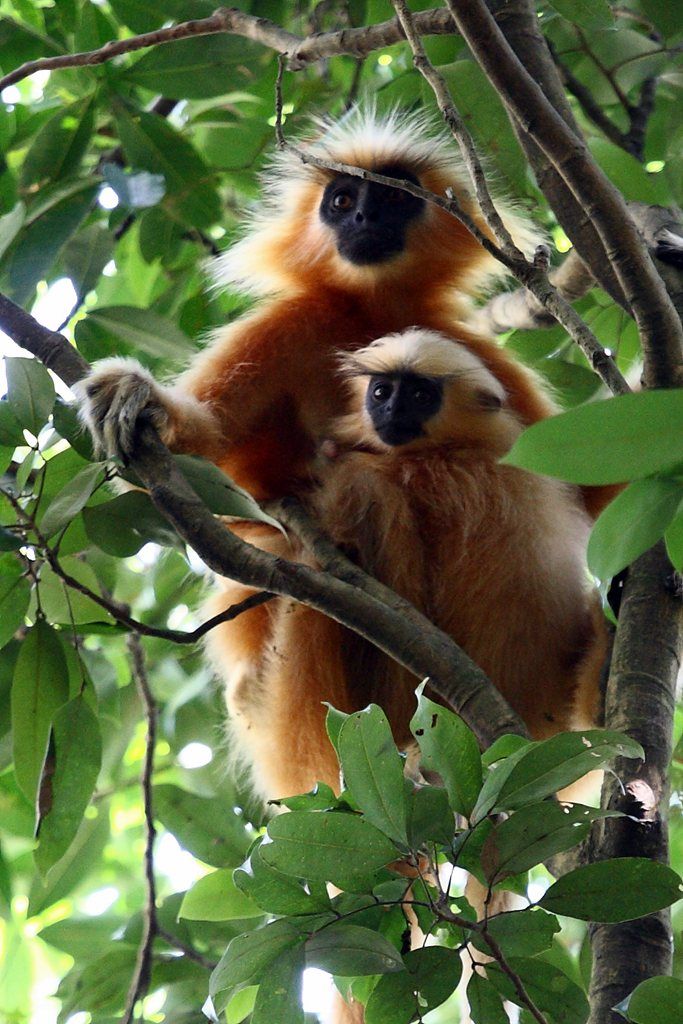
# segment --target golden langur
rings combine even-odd
[[[598,700],[598,680],[606,646],[601,610],[585,570],[585,549],[591,523],[578,488],[499,463],[523,428],[524,420],[501,382],[467,344],[421,327],[380,339],[343,359],[351,411],[330,425],[331,456],[321,468],[319,485],[311,496],[315,515],[331,538],[365,569],[411,602],[451,637],[482,667],[538,740],[560,731],[594,725]],[[281,598],[274,607],[271,637],[256,686],[235,687],[230,695],[233,734],[242,758],[251,768],[256,789],[267,799],[308,791],[319,780],[339,790],[338,763],[325,731],[325,701],[348,713],[375,701],[387,711],[397,744],[407,750],[412,742],[408,724],[415,708],[415,678],[360,637],[313,609]],[[293,555],[306,561],[305,550]]]
[[[81,386],[82,414],[100,447],[125,459],[134,449],[138,416],[152,420],[171,449],[208,457],[259,500],[309,491],[315,474],[316,452],[345,408],[347,395],[337,372],[338,352],[351,356],[373,340],[415,325],[459,341],[441,342],[474,363],[503,399],[501,409],[478,412],[482,422],[507,424],[511,433],[552,413],[553,407],[534,377],[498,344],[467,329],[467,294],[480,287],[499,268],[458,220],[407,192],[303,164],[295,154],[279,155],[264,183],[265,196],[243,239],[217,260],[216,282],[240,286],[258,299],[250,313],[218,332],[171,387],[161,385],[134,359],[106,359],[97,364]],[[515,641],[503,671],[502,635],[512,642],[518,617],[520,636],[528,636],[527,620],[548,628],[534,635],[528,668],[567,660],[562,679],[574,678],[577,654],[590,637],[584,603],[570,612],[571,597],[581,590],[554,572],[569,544],[568,563],[579,576],[576,535],[586,528],[578,496],[565,488],[506,470],[503,479],[523,480],[516,547],[478,535],[479,552],[491,576],[487,586],[469,562],[470,575],[427,580],[411,543],[396,542],[391,549],[395,562],[385,576],[454,635],[459,615],[458,638],[477,637],[471,650],[508,696],[519,681],[513,670],[525,641]],[[484,228],[450,138],[433,134],[419,117],[356,111],[335,124],[323,126],[305,148],[319,158],[351,164],[417,183],[439,195],[451,188],[464,209]],[[234,714],[261,691],[265,657],[272,672],[274,615],[281,632],[282,604],[265,605],[215,629],[209,639],[209,654],[227,685],[229,706]],[[319,761],[315,729],[308,743],[308,720],[318,721],[323,693],[314,687],[301,707],[295,737],[272,733],[272,759],[292,764],[287,781],[263,765],[258,789],[267,797],[307,786],[298,779],[329,777],[333,772],[324,740]],[[523,688],[512,701],[538,735],[568,722],[570,698],[555,672],[553,696],[542,702]],[[470,518],[456,519],[444,534],[434,533],[426,559],[432,567],[449,566],[457,530],[470,537],[479,513],[474,489]],[[292,557],[290,545],[278,532],[258,523],[230,525],[243,537],[267,551]],[[410,687],[403,680],[385,707],[403,743]],[[208,611],[214,614],[246,596],[249,590],[223,579]],[[509,627],[495,631],[504,610],[488,610],[504,580],[514,598]],[[384,574],[385,539],[374,555],[358,535],[354,541],[365,568]],[[338,653],[320,650],[319,680],[337,674]],[[424,529],[454,497],[451,490],[441,497],[432,486],[435,509],[424,516]],[[508,212],[506,219],[521,243],[530,234],[523,220]],[[497,494],[497,511],[507,521],[513,485]],[[359,669],[369,686],[363,705],[384,685]],[[391,519],[389,494],[380,503],[386,533]],[[541,488],[551,505],[533,504],[529,496]],[[404,501],[396,527],[412,516]],[[529,577],[527,559],[538,565],[539,577]],[[374,666],[378,657],[363,647],[363,658]],[[564,510],[567,524],[554,519],[554,507]],[[552,654],[539,650],[548,635]],[[427,506],[415,488],[416,507]],[[503,536],[502,520],[491,536]],[[544,589],[540,579],[556,581]]]

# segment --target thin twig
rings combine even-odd
[[[392,0],[392,4],[411,48],[415,67],[432,88],[443,117],[459,146],[471,179],[479,206],[503,253],[511,260],[524,260],[523,254],[518,248],[494,205],[472,137],[454,104],[445,80],[427,58],[418,28],[405,0]]]
[[[23,523],[34,532],[42,553],[55,574],[70,588],[77,591],[104,609],[118,622],[135,634],[162,639],[181,645],[191,645],[196,643],[211,630],[222,623],[232,621],[240,615],[273,599],[275,595],[265,592],[258,592],[231,606],[206,621],[192,631],[180,631],[151,626],[130,616],[122,606],[96,592],[69,574],[62,566],[55,552],[50,546],[34,520],[21,505],[12,493],[4,489],[0,489],[0,493],[7,499],[14,509],[22,518]]]
[[[503,972],[511,981],[515,989],[520,1005],[527,1008],[538,1024],[549,1024],[548,1019],[538,1008],[527,991],[520,977],[509,965],[499,944],[488,932],[488,921],[484,920],[476,922],[469,921],[452,912],[445,901],[434,907],[435,912],[441,919],[458,927],[479,933],[489,947],[492,956]]]
[[[152,783],[156,737],[157,709],[147,676],[144,654],[139,637],[131,634],[128,639],[128,648],[131,658],[132,675],[145,711],[147,726],[145,753],[141,783],[143,795],[146,837],[144,860],[144,870],[146,890],[146,903],[143,915],[143,930],[137,957],[135,971],[128,991],[122,1024],[130,1024],[134,1019],[136,1002],[146,996],[151,978],[153,944],[158,931],[154,866],[154,843],[156,834],[153,811]]]
[[[217,962],[211,960],[167,930],[157,923],[157,935],[171,946],[179,950],[190,960],[209,971],[213,971],[217,965]]]
[[[42,58],[25,63],[0,79],[0,91],[20,81],[37,71],[101,65],[119,56],[146,48],[196,36],[224,33],[236,35],[252,40],[288,56],[290,70],[295,71],[323,59],[338,55],[364,56],[373,51],[402,41],[404,36],[397,18],[363,28],[350,28],[313,35],[305,39],[287,31],[266,18],[255,17],[235,9],[220,8],[208,18],[193,20],[123,39],[112,40],[95,50]],[[431,9],[416,15],[418,30],[424,35],[454,34],[454,25],[449,12],[444,9]]]

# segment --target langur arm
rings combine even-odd
[[[187,450],[201,455],[215,444],[220,434],[219,420],[207,404],[175,387],[165,387],[157,383],[151,374],[136,359],[115,357],[99,361],[89,375],[73,388],[80,403],[80,417],[91,433],[97,450],[127,462],[135,449],[137,433],[140,423],[150,423],[156,428],[165,444],[177,451]]]
[[[253,424],[276,395],[284,382],[278,345],[270,345],[267,317],[257,315],[230,328],[196,356],[187,371],[171,386],[160,385],[148,370],[133,358],[115,357],[99,361],[88,376],[76,386],[75,391],[80,404],[80,419],[90,430],[97,448],[108,455],[127,461],[135,448],[137,426],[141,422],[152,422],[162,439],[173,451],[196,454],[217,461],[226,453],[229,444],[237,443],[248,435]]]

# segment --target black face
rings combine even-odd
[[[367,390],[365,402],[375,430],[382,441],[390,446],[400,446],[424,435],[424,424],[438,412],[443,402],[443,382],[411,373],[371,376]]]
[[[342,257],[359,266],[379,263],[399,254],[404,248],[406,230],[409,224],[423,212],[424,201],[404,191],[382,185],[349,175],[338,175],[327,185],[320,206],[320,218],[335,231],[338,252]],[[410,172],[398,165],[387,165],[377,169],[378,173],[406,180],[419,185],[418,179]]]

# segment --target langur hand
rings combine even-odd
[[[81,421],[89,428],[97,452],[127,463],[135,449],[139,427],[145,423],[150,423],[157,429],[163,441],[167,441],[170,430],[171,412],[165,391],[142,365],[134,359],[115,357],[99,361],[88,376],[75,386],[74,391],[80,404],[79,414]]]

